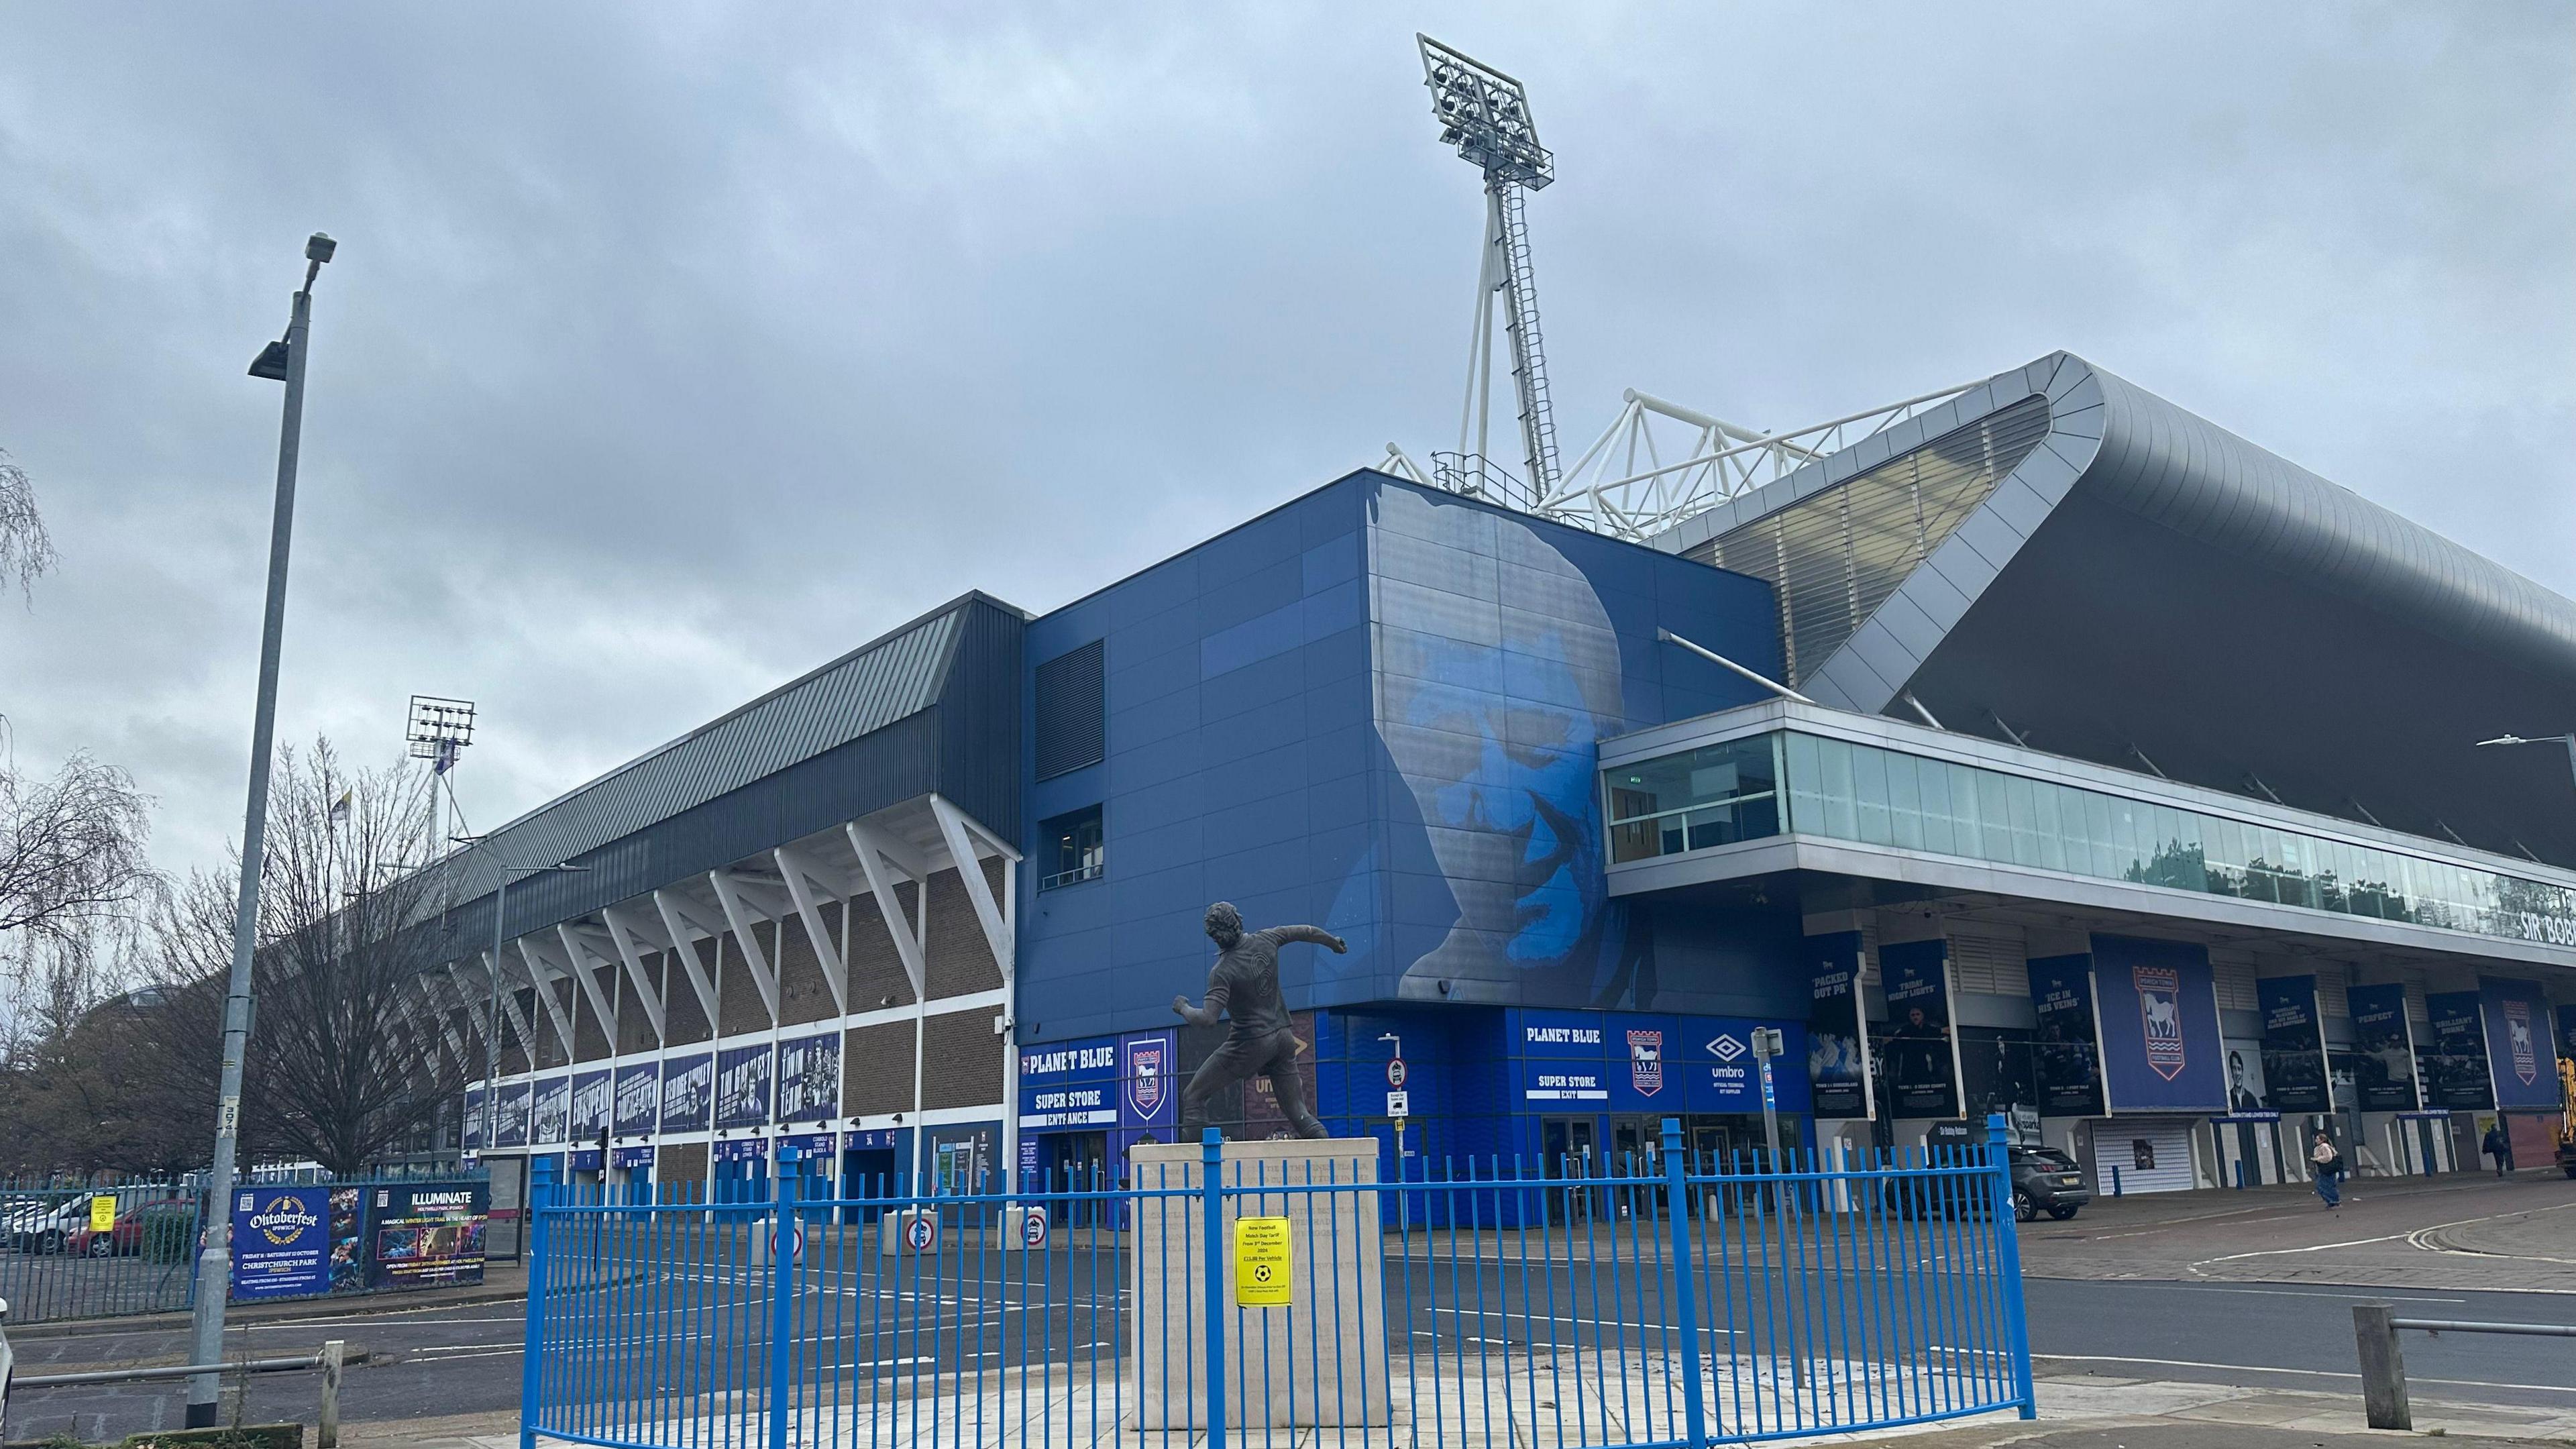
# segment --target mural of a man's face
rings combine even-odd
[[[1624,727],[1617,639],[1590,582],[1533,528],[1471,507],[1441,504],[1392,487],[1379,495],[1375,548],[1455,563],[1456,579],[1441,580],[1436,569],[1392,569],[1376,600],[1382,689],[1380,736],[1412,794],[1460,914],[1443,942],[1410,965],[1411,974],[1484,976],[1560,968],[1582,988],[1595,984],[1607,901],[1599,844],[1595,746],[1601,737]],[[1454,593],[1412,581],[1423,573],[1456,586]]]

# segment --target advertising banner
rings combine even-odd
[[[2219,1113],[2228,1107],[2213,975],[2205,949],[2193,944],[2096,934],[2091,939],[2108,1108],[2113,1113],[2164,1112]]]
[[[2479,992],[2430,993],[2425,997],[2432,1037],[2419,1058],[2426,1106],[2454,1110],[2480,1110],[2494,1106]]]
[[[2348,986],[2346,994],[2354,1041],[2352,1055],[2357,1105],[2364,1111],[2413,1111],[2424,1105],[2418,1100],[2416,1055],[2402,982]]]
[[[1120,1125],[1126,1129],[1171,1128],[1176,1122],[1180,1083],[1176,1077],[1177,1047],[1175,1031],[1166,1030],[1126,1035],[1119,1040],[1121,1094]]]
[[[540,1081],[535,1085],[533,1100],[533,1143],[554,1144],[565,1142],[569,1123],[571,1079],[567,1076],[557,1076]]]
[[[499,1147],[527,1146],[530,1121],[529,1110],[531,1088],[528,1082],[502,1084],[497,1091],[497,1121],[495,1127],[495,1145]]]
[[[2481,976],[2479,992],[2496,1107],[2523,1109],[2556,1109],[2561,1103],[2549,1034],[2550,1012],[2538,982]]]
[[[1797,1023],[1771,1023],[1739,1018],[1681,1017],[1672,1022],[1678,1044],[1675,1071],[1684,1073],[1682,1108],[1695,1113],[1760,1114],[1762,1107],[1759,1066],[1751,1050],[1751,1031],[1758,1025],[1776,1025],[1783,1033],[1783,1052],[1772,1064],[1776,1111],[1786,1115],[1822,1113],[1800,1061],[1812,1057],[1813,1045],[1801,1041],[1802,1029]]]
[[[1887,1078],[1895,1117],[1956,1118],[1959,1114],[1946,941],[1932,940],[1884,945],[1878,951],[1891,1024],[1886,1040]]]
[[[462,1131],[461,1142],[464,1150],[473,1151],[481,1148],[485,1119],[483,1086],[474,1086],[465,1092],[461,1123]]]
[[[263,1186],[243,1189],[234,1195],[231,1298],[244,1299],[316,1295],[330,1288],[329,1188],[320,1187]]]
[[[714,1099],[714,1058],[705,1052],[665,1059],[661,1066],[661,1128],[667,1132],[706,1130],[709,1126]]]
[[[1517,1014],[1523,1100],[1535,1103],[1564,1104],[1562,1111],[1600,1111],[1609,1098],[1601,1019],[1596,1013],[1521,1009]]]
[[[782,1042],[778,1047],[777,1120],[783,1124],[825,1120],[840,1114],[840,1070],[843,1038],[839,1030]]]
[[[711,1159],[717,1163],[759,1161],[764,1162],[769,1158],[770,1145],[767,1139],[758,1137],[747,1137],[736,1139],[718,1140],[712,1144]]]
[[[612,1074],[608,1069],[575,1072],[570,1079],[569,1141],[594,1141],[608,1130],[611,1118]]]
[[[764,1044],[724,1049],[716,1057],[715,1080],[715,1126],[726,1128],[765,1126],[770,1120],[774,1055],[771,1044]],[[666,1087],[665,1119],[669,1120],[670,1112]]]
[[[1811,972],[1811,1000],[1808,1027],[1807,1071],[1814,1114],[1824,1118],[1863,1118],[1871,1116],[1865,1023],[1860,988],[1863,943],[1860,932],[1837,932],[1805,938]]]
[[[661,1090],[656,1065],[650,1062],[626,1065],[616,1069],[614,1095],[614,1130],[617,1135],[639,1135],[652,1132],[656,1125]]]
[[[2563,1060],[2576,1060],[2576,1004],[2562,1004],[2556,1007],[2558,1055]]]
[[[2077,954],[2031,959],[2027,966],[2037,1023],[2035,1056],[2042,1114],[2050,1116],[2100,1116],[2103,1112],[2091,955]]]
[[[368,1235],[370,1242],[367,1282],[371,1289],[407,1289],[469,1285],[482,1282],[488,1201],[486,1185],[476,1182],[383,1185],[367,1188]]]
[[[2314,974],[2257,979],[2257,1008],[2263,1024],[2261,1062],[2265,1109],[2284,1113],[2320,1113],[2332,1110],[2325,1049]],[[2230,1110],[2247,1110],[2230,1101]]]

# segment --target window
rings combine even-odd
[[[1035,680],[1034,741],[1035,778],[1044,780],[1102,762],[1105,756],[1105,709],[1102,641],[1093,641],[1037,666]]]
[[[1039,832],[1039,862],[1042,868],[1039,889],[1044,891],[1095,879],[1102,875],[1104,855],[1101,806],[1096,804],[1042,821]]]
[[[1773,736],[1761,736],[1607,771],[1612,860],[1629,861],[1775,835],[1779,829]]]

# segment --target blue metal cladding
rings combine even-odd
[[[2110,1109],[2114,1112],[2224,1112],[2227,1108],[2223,1057],[2212,970],[2205,947],[2194,944],[2097,934],[2091,937],[2094,979]]]
[[[1033,1042],[1095,1034],[1166,1020],[1171,996],[1201,991],[1210,957],[1199,919],[1208,901],[1232,899],[1253,926],[1311,921],[1349,940],[1346,957],[1299,946],[1282,955],[1283,983],[1295,1008],[1407,999],[1459,1003],[1663,1006],[1647,938],[1606,895],[1595,766],[1600,737],[1751,701],[1757,688],[1655,637],[1662,627],[1766,671],[1781,667],[1770,590],[1751,579],[1368,473],[1354,474],[1027,626],[1025,659],[1043,661],[1098,639],[1105,647],[1107,739],[1103,763],[1036,782],[1023,761],[1024,825],[1096,803],[1103,807],[1104,869],[1099,879],[1039,892],[1040,871],[1023,872],[1020,1014]],[[1742,989],[1749,1008],[1767,988]]]

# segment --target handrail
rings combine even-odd
[[[312,1355],[241,1360],[226,1363],[138,1366],[38,1375],[0,1375],[0,1422],[4,1422],[10,1399],[23,1390],[132,1382],[147,1382],[189,1378],[204,1374],[235,1375],[320,1370],[323,1376],[315,1439],[316,1449],[337,1449],[340,1417],[339,1399],[346,1354],[345,1340],[330,1340]],[[5,1337],[0,1337],[0,1364],[6,1363]]]
[[[2491,1322],[2396,1318],[2389,1303],[2360,1303],[2352,1307],[2368,1427],[2375,1429],[2411,1430],[2413,1426],[2398,1331],[2413,1330],[2437,1335],[2445,1332],[2576,1338],[2576,1325]]]

